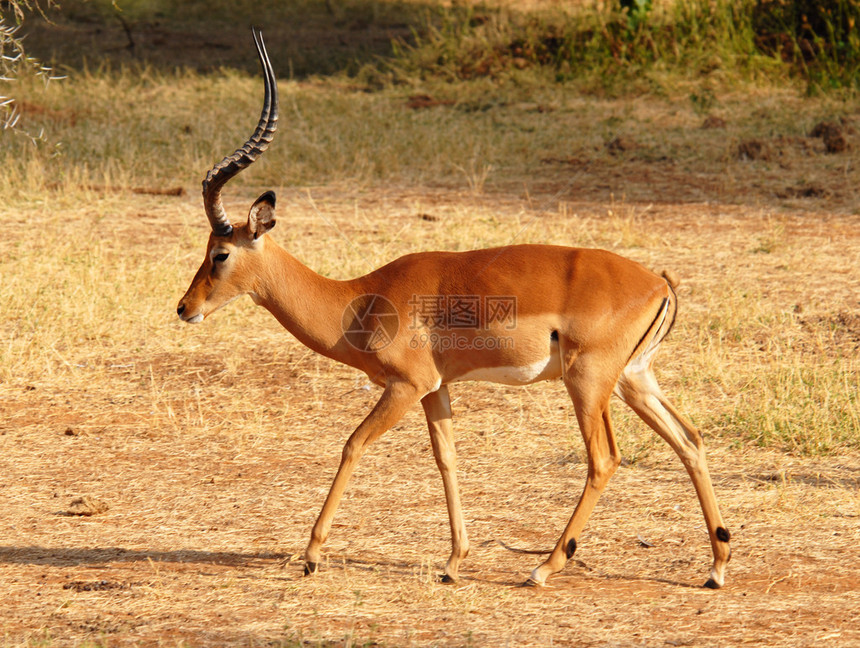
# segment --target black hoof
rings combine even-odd
[[[454,584],[458,582],[458,579],[453,578],[447,574],[443,574],[439,576],[439,582],[445,584]]]
[[[304,576],[310,576],[318,571],[318,564],[311,562],[306,562],[304,569]]]
[[[520,587],[527,588],[538,588],[543,586],[533,579],[529,578],[521,584]]]
[[[711,578],[710,577],[704,585],[705,588],[712,589],[718,589],[722,586],[713,579]]]

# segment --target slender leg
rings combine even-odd
[[[462,513],[456,469],[457,463],[456,450],[453,437],[450,401],[447,386],[443,385],[438,391],[429,394],[422,399],[422,403],[428,424],[434,456],[442,477],[451,530],[452,544],[452,551],[446,566],[442,581],[448,583],[457,582],[459,565],[469,552],[469,544]]]
[[[564,381],[575,407],[578,421],[585,444],[588,461],[588,473],[584,490],[576,507],[562,535],[548,559],[533,571],[525,585],[543,585],[549,576],[560,571],[574,554],[579,536],[607,483],[620,464],[621,457],[614,435],[609,414],[609,400],[611,389],[598,388],[599,380],[574,379],[566,375]]]
[[[305,552],[305,573],[310,574],[316,571],[321,553],[321,547],[329,533],[332,521],[344,491],[357,463],[369,444],[395,424],[418,399],[419,395],[414,386],[402,382],[396,382],[388,385],[372,411],[356,429],[345,444],[340,465],[320,514],[313,528],[310,541]]]
[[[706,522],[714,556],[714,561],[706,587],[716,589],[724,584],[726,567],[731,555],[729,543],[730,535],[722,520],[707,465],[702,436],[696,428],[686,420],[662,393],[651,368],[638,363],[632,363],[624,371],[617,387],[617,393],[634,411],[672,447],[683,463],[694,485]]]

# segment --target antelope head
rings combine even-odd
[[[263,70],[265,88],[264,103],[258,124],[253,134],[241,147],[215,165],[207,174],[203,182],[204,208],[211,227],[205,258],[177,307],[177,313],[184,322],[197,323],[222,306],[243,294],[255,295],[255,280],[262,262],[261,254],[265,244],[265,235],[274,225],[275,194],[271,191],[265,192],[252,204],[246,223],[232,225],[221,202],[221,188],[232,178],[255,161],[267,149],[273,138],[278,118],[278,95],[275,77],[261,34],[256,29],[253,33],[257,51]]]

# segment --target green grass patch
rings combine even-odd
[[[735,409],[718,425],[730,434],[735,434],[743,444],[752,443],[765,447],[775,447],[803,455],[827,455],[844,448],[860,448],[860,404],[857,393],[858,366],[850,361],[789,363],[783,360],[763,370],[755,371],[755,380],[744,386]]]
[[[254,69],[241,53],[250,24],[261,25],[272,38],[270,50],[279,73],[299,76],[343,74],[366,81],[373,87],[390,83],[411,83],[431,77],[453,80],[518,77],[526,70],[556,81],[574,81],[595,91],[625,94],[654,91],[666,76],[683,79],[709,77],[719,84],[730,85],[739,79],[781,81],[794,75],[812,91],[856,88],[860,63],[860,39],[856,27],[860,14],[858,0],[779,2],[768,0],[734,0],[727,2],[692,0],[586,3],[566,8],[538,2],[524,8],[489,3],[457,2],[450,6],[414,1],[351,0],[335,3],[324,0],[254,3],[247,0],[173,3],[166,0],[71,0],[48,12],[50,23],[33,16],[32,50],[43,59],[71,67],[132,62],[169,67],[188,66],[207,71],[226,66]]]

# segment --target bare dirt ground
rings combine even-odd
[[[734,546],[726,587],[716,592],[703,589],[711,556],[697,501],[679,461],[640,424],[616,408],[616,422],[627,460],[610,483],[567,569],[545,589],[517,588],[540,559],[503,548],[549,549],[572,511],[584,481],[585,465],[571,405],[556,382],[520,389],[480,384],[457,385],[453,391],[462,491],[473,549],[455,586],[436,582],[450,548],[444,500],[420,412],[412,412],[364,456],[336,518],[320,574],[303,578],[301,554],[339,460],[342,444],[379,395],[361,375],[312,354],[244,299],[197,327],[181,326],[171,313],[201,255],[205,225],[196,198],[135,197],[136,207],[98,206],[50,214],[5,213],[7,254],[31,245],[34,219],[55,219],[76,231],[98,221],[104,263],[115,244],[131,265],[169,266],[162,293],[130,295],[131,303],[152,304],[142,324],[128,305],[96,313],[95,319],[117,318],[95,338],[82,341],[72,331],[0,383],[0,639],[4,645],[615,646],[860,645],[860,455],[855,449],[815,458],[757,446],[731,429],[708,437],[710,465]],[[761,324],[759,340],[740,340],[726,352],[735,369],[712,365],[692,322],[707,321],[712,295],[731,289],[754,295],[749,317],[758,317],[765,302],[803,311],[797,344],[823,344],[822,351],[857,356],[858,223],[856,217],[714,204],[557,202],[494,192],[380,190],[347,194],[317,190],[312,208],[301,191],[288,192],[279,204],[287,215],[275,236],[314,268],[358,265],[350,242],[374,241],[372,260],[414,249],[452,246],[472,231],[476,242],[495,241],[465,226],[477,220],[499,230],[499,241],[526,224],[527,239],[611,247],[656,268],[672,267],[682,274],[682,320],[663,352],[660,374],[668,392],[698,421],[718,421],[743,385],[756,380],[768,324]],[[183,240],[180,253],[161,264],[163,240]],[[104,271],[120,284],[136,270],[123,264]],[[95,515],[73,514],[96,504]]]
[[[592,149],[542,159],[539,176],[471,192],[450,187],[280,189],[277,239],[311,267],[334,277],[354,276],[406,252],[532,241],[607,248],[682,277],[680,321],[657,360],[664,388],[706,433],[711,471],[734,548],[726,585],[719,591],[704,590],[711,553],[694,490],[676,457],[620,405],[613,412],[625,462],[609,484],[568,567],[543,590],[517,587],[542,558],[507,550],[551,548],[576,504],[587,469],[571,404],[558,382],[521,388],[465,383],[452,389],[462,494],[473,549],[455,586],[436,582],[451,547],[442,488],[419,410],[369,448],[340,507],[319,574],[303,578],[301,555],[338,463],[343,443],[380,394],[362,375],[311,354],[247,299],[236,302],[197,328],[180,324],[173,311],[203,254],[206,229],[196,187],[177,197],[82,189],[83,196],[41,195],[22,208],[0,204],[0,285],[11,311],[0,316],[0,536],[0,646],[858,646],[860,636],[860,450],[836,439],[816,456],[814,444],[766,443],[756,421],[787,422],[769,412],[784,406],[795,429],[842,405],[820,394],[821,367],[836,366],[847,393],[857,392],[860,345],[860,219],[857,215],[857,114],[818,135],[753,137],[717,112],[699,116],[705,145],[683,143],[685,149],[711,151],[711,159],[678,161],[665,146],[661,121]],[[210,69],[233,64],[256,72],[243,21],[228,38],[112,16],[33,30],[33,50],[75,65],[85,56]],[[304,45],[326,51],[330,67],[389,51],[391,37],[411,33],[397,15],[362,26],[328,2],[326,21],[266,26],[275,61],[292,61],[297,75],[319,72]],[[240,215],[261,188],[228,191],[227,208]],[[812,392],[808,409],[791,408],[798,391],[778,391],[783,383]],[[757,400],[762,384],[775,384],[770,400]]]

